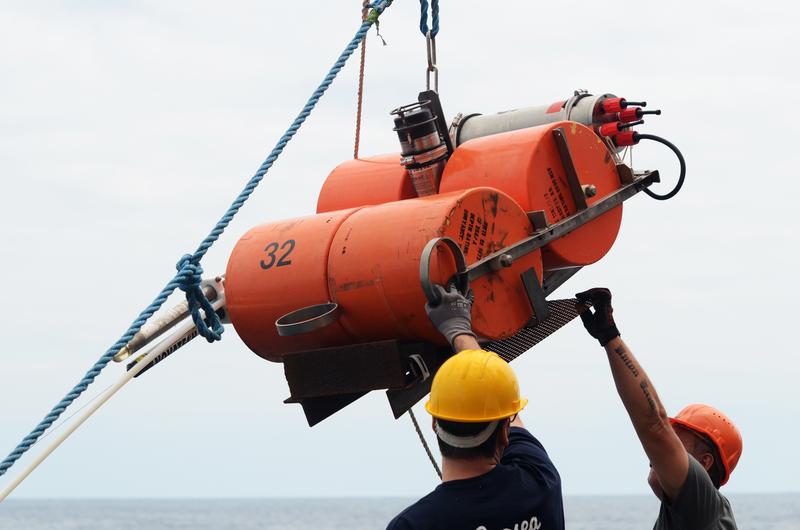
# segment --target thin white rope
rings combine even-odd
[[[122,377],[107,390],[102,393],[99,399],[80,415],[78,419],[56,438],[40,455],[35,458],[23,472],[0,492],[0,502],[7,498],[30,474],[94,413],[123,387],[146,367],[157,357],[173,346],[180,337],[193,335],[196,328],[191,318],[187,318],[176,326],[175,330],[157,343],[134,367],[124,373]],[[224,297],[220,297],[212,303],[213,310],[218,310],[224,303]]]
[[[52,427],[30,447],[32,448],[55,432],[56,432],[65,424],[102,395],[104,393],[113,386],[113,383],[107,386],[91,398],[85,403],[71,414],[56,425]]]

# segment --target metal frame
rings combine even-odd
[[[634,176],[633,182],[623,186],[618,190],[597,202],[592,206],[543,229],[531,236],[510,245],[473,264],[467,268],[468,277],[470,282],[498,269],[501,256],[509,255],[513,261],[526,255],[569,233],[592,220],[606,213],[653,183],[659,181],[658,171],[652,171]]]
[[[559,127],[552,132],[565,172],[567,180],[574,202],[576,210],[580,211],[588,209],[585,192],[578,176],[563,129]]]
[[[456,273],[452,278],[459,292],[466,296],[469,288],[469,281],[467,277],[467,268],[466,259],[460,247],[456,241],[449,237],[438,237],[429,241],[424,248],[420,260],[420,285],[429,303],[433,306],[437,305],[441,302],[439,293],[433,288],[433,284],[430,277],[430,262],[434,250],[441,243],[445,245],[451,252],[455,261],[456,267]]]
[[[338,304],[331,302],[303,307],[293,311],[284,315],[275,321],[275,325],[278,335],[283,336],[294,336],[310,332],[327,326],[338,320],[339,314],[339,308]]]
[[[549,315],[549,311],[547,305],[546,295],[543,290],[538,278],[535,268],[531,268],[521,274],[521,279],[534,315],[538,321],[545,321]]]
[[[310,427],[318,423],[372,390],[389,389],[387,395],[395,417],[399,417],[428,392],[433,375],[445,360],[453,354],[449,347],[420,342],[401,342],[394,340],[388,340],[290,353],[283,357],[284,371],[291,395],[284,403],[301,403]]]
[[[405,343],[392,340],[293,353],[284,357],[285,374],[292,395],[286,402],[300,403],[311,427],[372,390],[385,389],[394,417],[398,418],[429,392],[433,375],[452,352],[449,348],[428,343]],[[420,259],[420,281],[426,297],[432,304],[437,297],[431,283],[428,267],[433,250],[442,242],[453,253],[458,273],[454,276],[460,287],[491,272],[510,266],[515,260],[537,250],[606,213],[660,179],[657,171],[634,174],[627,166],[618,165],[617,169],[622,187],[590,206],[586,202],[586,196],[575,169],[563,130],[557,129],[554,134],[578,212],[552,225],[547,225],[544,212],[529,212],[528,216],[536,232],[531,236],[508,246],[467,267],[459,245],[450,238],[435,238],[428,242]],[[535,269],[526,270],[521,276],[533,313],[530,325],[519,332],[523,339],[516,340],[517,335],[506,340],[515,356],[575,317],[562,310],[551,312],[562,301],[550,302],[545,298],[582,268],[572,267],[546,272],[540,285]],[[495,341],[498,346],[505,345],[504,341]]]
[[[548,296],[569,279],[583,268],[579,266],[577,267],[573,267],[549,271],[544,274],[542,289],[545,296]]]
[[[438,130],[446,146],[447,146],[448,156],[453,153],[454,147],[448,131],[448,127],[446,122],[438,93],[434,90],[426,90],[418,94],[418,102],[422,103],[427,101],[433,112],[434,112]]]

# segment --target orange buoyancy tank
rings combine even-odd
[[[603,141],[589,128],[575,122],[563,121],[545,125],[502,133],[470,140],[459,146],[448,161],[442,177],[440,192],[444,193],[476,186],[491,186],[511,196],[527,211],[543,210],[550,225],[577,212],[553,133],[555,129],[562,127],[581,185],[595,185],[597,194],[587,200],[589,207],[619,188],[621,184],[614,159]],[[542,257],[545,270],[592,264],[602,258],[614,243],[621,223],[622,204],[543,248]]]
[[[354,340],[337,322],[309,333],[293,336],[279,336],[275,323],[280,317],[295,309],[329,302],[327,271],[328,255],[332,240],[343,221],[356,210],[350,209],[259,225],[250,230],[236,243],[228,262],[225,280],[226,305],[230,319],[239,336],[252,351],[269,360],[280,361],[284,353],[350,343]]]
[[[420,257],[427,242],[436,237],[450,237],[458,243],[469,264],[533,233],[525,211],[510,197],[492,188],[480,188],[264,224],[250,230],[236,245],[229,260],[226,275],[226,299],[230,320],[248,347],[267,360],[278,361],[288,352],[388,339],[423,340],[446,344],[425,315],[425,296],[420,285]],[[475,297],[472,314],[473,329],[480,337],[503,338],[516,333],[530,318],[531,310],[520,275],[532,267],[542,281],[541,253],[537,251],[516,260],[511,266],[482,276],[471,284]],[[275,320],[300,308],[335,301],[339,306],[338,321],[300,336],[279,336]],[[455,263],[450,252],[441,247],[432,253],[430,275],[433,282],[445,284],[455,271]]]
[[[338,231],[331,248],[328,272],[332,297],[344,308],[340,322],[349,333],[365,341],[388,338],[421,339],[444,344],[444,340],[431,324],[424,310],[426,300],[420,286],[419,268],[421,252],[428,241],[437,237],[450,237],[457,242],[469,265],[506,246],[531,235],[532,228],[524,210],[510,197],[492,188],[478,188],[470,190],[429,196],[360,209],[348,218]],[[509,337],[523,327],[531,317],[531,309],[520,275],[530,268],[535,269],[538,279],[542,280],[541,254],[538,250],[515,261],[512,266],[486,275],[472,282],[471,287],[475,295],[472,313],[472,327],[478,336],[495,339]],[[450,253],[440,247],[431,260],[431,279],[443,285],[456,270]]]
[[[377,204],[418,197],[406,170],[400,163],[400,153],[392,153],[366,158],[354,159],[339,164],[329,175],[323,185],[318,198],[317,213]]]

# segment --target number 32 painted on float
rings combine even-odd
[[[269,259],[260,261],[261,268],[266,270],[271,268],[274,266],[279,267],[291,265],[292,261],[288,257],[295,248],[295,240],[290,239],[280,244],[277,242],[271,242],[265,247],[264,251]],[[280,258],[276,257],[276,253],[279,249],[284,251]]]

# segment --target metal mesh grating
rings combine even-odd
[[[513,336],[505,339],[490,342],[485,349],[495,352],[508,362],[518,357],[555,332],[578,316],[575,306],[577,301],[573,298],[550,301],[546,302],[550,313],[549,317],[543,321],[524,328]]]

